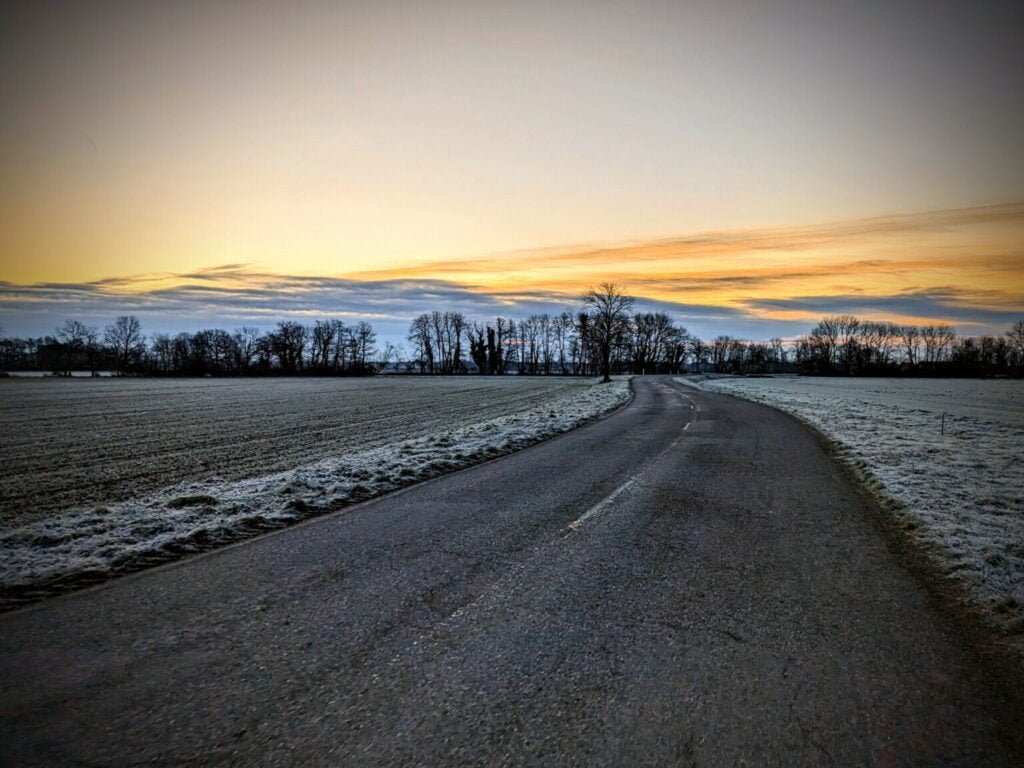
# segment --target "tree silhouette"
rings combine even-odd
[[[599,352],[603,382],[610,382],[611,351],[614,344],[629,328],[633,299],[626,294],[622,286],[611,282],[604,282],[582,294],[581,300],[591,317],[591,337]]]
[[[126,374],[134,357],[141,354],[144,349],[144,338],[141,332],[141,325],[137,317],[133,315],[117,317],[114,323],[105,328],[104,341],[113,351],[116,372],[120,375]]]
[[[57,337],[63,349],[63,375],[71,376],[72,367],[76,360],[86,349],[86,345],[95,339],[95,329],[85,325],[78,320],[68,319],[57,330]]]

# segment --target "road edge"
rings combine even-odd
[[[691,382],[678,382],[710,395],[734,398],[748,404],[768,408],[797,423],[811,435],[836,469],[847,479],[865,503],[871,523],[896,561],[922,589],[928,606],[963,643],[960,647],[986,686],[1003,701],[1010,724],[998,728],[1003,739],[1024,761],[1024,652],[1007,640],[1007,636],[992,624],[982,605],[973,598],[966,585],[945,571],[935,553],[938,546],[918,539],[897,513],[906,506],[889,496],[880,482],[852,460],[849,448],[800,416],[779,407],[733,394],[705,389]]]
[[[492,463],[542,444],[553,442],[613,416],[629,407],[635,399],[634,375],[626,378],[629,396],[619,405],[562,431],[540,436],[500,453],[487,456],[459,467],[410,482],[377,495],[354,499],[330,508],[314,511],[307,516],[258,529],[238,532],[230,538],[186,552],[169,552],[150,561],[139,562],[123,569],[97,574],[86,573],[79,578],[44,586],[20,599],[16,596],[11,602],[0,602],[0,615],[15,614],[40,609],[53,601],[106,588],[117,582],[146,575],[153,572],[176,567],[201,558],[213,556],[223,551],[247,545],[257,540],[300,527],[315,524],[337,515],[350,513],[361,508],[388,498],[413,491],[422,486]]]

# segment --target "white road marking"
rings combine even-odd
[[[689,409],[699,411],[700,407],[696,405],[690,396],[684,393],[677,390],[673,390],[683,399],[689,404]]]
[[[608,506],[621,494],[635,483],[636,477],[634,477],[624,483],[617,488],[610,494],[585,512],[576,520],[567,527],[572,530],[578,530],[583,524],[588,519]]]
[[[501,595],[508,593],[542,550],[539,546],[527,559],[514,565],[510,572],[494,585],[468,604],[458,608],[445,619],[443,624],[458,621],[469,611],[478,610],[485,602],[500,599]],[[586,520],[607,507],[620,495],[636,483],[643,476],[650,464],[617,488],[613,492],[593,506],[567,527],[563,536],[580,529]],[[680,436],[653,458],[653,462],[679,445],[682,439]],[[420,641],[425,638],[427,634],[420,634]]]
[[[587,520],[607,507],[620,495],[634,485],[650,465],[649,463],[645,468],[629,479],[567,526],[568,531],[578,531]],[[657,454],[651,462],[656,461],[664,454],[676,447],[681,441],[681,437],[675,440],[666,448]],[[688,396],[673,389],[669,390],[680,395],[683,399],[689,400]],[[684,427],[684,431],[690,427],[691,422],[687,422]],[[691,403],[689,407],[692,411],[696,407]]]

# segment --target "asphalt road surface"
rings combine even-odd
[[[921,584],[886,544],[870,505],[798,421],[762,406],[649,378],[637,380],[634,403],[603,421],[516,454],[297,527],[0,616],[0,765],[245,765],[711,765],[1020,765],[1024,719]]]

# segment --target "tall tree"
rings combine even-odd
[[[918,364],[921,339],[921,331],[919,327],[915,325],[904,325],[899,327],[899,334],[907,365],[912,369]]]
[[[591,336],[599,354],[601,364],[602,382],[610,382],[611,356],[613,346],[620,337],[628,331],[633,300],[620,285],[610,282],[604,282],[584,293],[581,300],[591,318],[590,327]]]
[[[353,367],[358,374],[368,371],[368,361],[376,352],[376,333],[371,324],[360,320],[352,330],[352,338],[354,350],[354,363]]]
[[[431,331],[431,316],[428,312],[416,317],[411,323],[407,337],[408,341],[412,344],[416,362],[419,366],[421,373],[435,373],[435,351],[433,343],[433,335]]]
[[[242,326],[234,331],[233,335],[237,357],[236,367],[241,374],[247,371],[257,353],[260,333],[257,328],[249,326]]]
[[[114,354],[114,361],[116,373],[120,376],[126,375],[133,361],[139,357],[144,349],[144,337],[141,331],[141,323],[135,315],[123,315],[117,317],[113,323],[105,328],[104,341],[112,350]]]
[[[293,373],[303,370],[304,353],[308,338],[308,332],[305,326],[295,321],[278,322],[276,330],[269,335],[272,352],[278,359],[281,369],[288,373]]]
[[[72,368],[78,356],[85,352],[87,343],[95,337],[95,329],[84,324],[78,320],[68,319],[57,329],[57,337],[62,349],[63,374],[67,377],[71,375]]]
[[[1015,352],[1018,365],[1024,366],[1024,320],[1017,320],[1006,333],[1006,335]]]
[[[921,334],[925,349],[925,364],[932,368],[945,359],[947,352],[956,338],[955,332],[951,326],[943,324],[924,326],[921,330]]]

